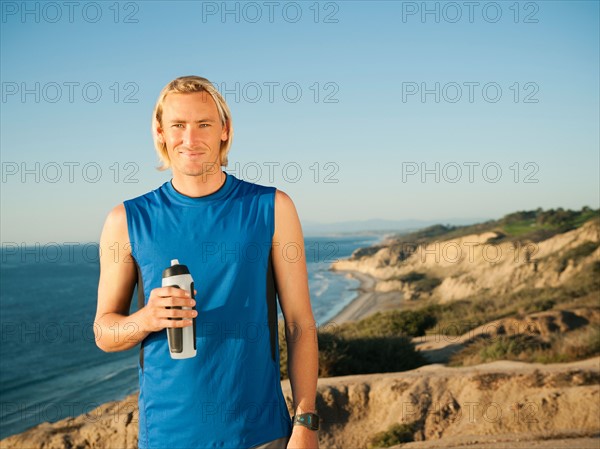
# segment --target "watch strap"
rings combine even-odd
[[[293,417],[293,425],[301,425],[310,429],[311,430],[319,430],[319,421],[320,419],[318,415],[314,413],[302,413]]]

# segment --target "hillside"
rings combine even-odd
[[[435,227],[402,237],[398,237],[378,246],[355,251],[351,258],[333,263],[331,269],[357,271],[374,277],[376,281],[374,290],[380,292],[400,292],[404,299],[422,302],[426,300],[439,304],[466,299],[475,300],[509,294],[528,289],[544,289],[564,286],[579,275],[583,275],[594,276],[600,274],[600,219],[597,212],[585,212],[568,222],[553,226],[546,223],[536,223],[534,218],[518,220],[507,217],[497,222],[458,228]]]

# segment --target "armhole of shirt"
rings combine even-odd
[[[270,210],[269,228],[271,241],[272,243],[274,235],[275,229],[275,202],[277,189],[275,188],[274,187],[270,195],[271,199],[270,200],[271,205],[270,206],[271,212]]]
[[[269,217],[269,228],[271,243],[268,259],[267,270],[267,293],[266,297],[267,305],[268,324],[269,328],[271,357],[273,362],[277,362],[278,358],[277,350],[278,348],[278,330],[277,307],[277,289],[273,263],[273,249],[272,245],[275,226],[275,200],[276,190],[274,187],[270,194]]]
[[[134,258],[134,262],[136,266],[137,272],[137,287],[138,311],[145,306],[145,297],[143,280],[140,266]],[[143,374],[144,362],[144,342],[143,339],[140,343],[139,362],[140,367]]]
[[[145,300],[143,280],[140,266],[137,261],[137,255],[135,251],[135,244],[132,238],[133,232],[133,220],[132,216],[133,210],[130,205],[130,201],[127,200],[123,202],[126,213],[126,217],[128,232],[128,236],[133,262],[136,267],[137,277],[136,281],[137,297],[137,309],[139,310],[145,306]],[[144,361],[144,346],[143,341],[140,342],[139,363],[140,367],[143,373]]]
[[[134,239],[132,239],[133,227],[134,225],[132,216],[133,210],[130,204],[130,199],[123,202],[126,214],[127,229],[129,242],[131,250],[131,254],[135,261],[137,260],[137,256],[135,253],[135,248]]]

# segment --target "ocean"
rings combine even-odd
[[[19,433],[42,422],[54,422],[69,416],[76,416],[89,412],[105,402],[119,400],[138,390],[137,362],[139,354],[139,346],[123,352],[105,353],[96,346],[93,327],[96,308],[99,271],[97,243],[81,244],[71,243],[25,247],[14,245],[1,248],[0,284],[0,439]],[[323,325],[357,296],[358,281],[328,270],[332,262],[348,257],[355,249],[372,245],[382,240],[383,235],[347,235],[305,238],[305,246],[312,307],[317,325]],[[136,301],[132,300],[131,312],[136,310]]]

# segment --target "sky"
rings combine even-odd
[[[227,171],[243,180],[277,187],[292,197],[303,224],[375,219],[404,220],[495,219],[520,209],[600,207],[599,78],[599,3],[595,1],[405,2],[401,1],[197,2],[188,1],[94,2],[36,2],[2,1],[0,136],[2,171],[0,199],[1,244],[98,241],[107,213],[119,203],[154,189],[170,179],[170,172],[160,172],[150,132],[150,117],[160,90],[175,77],[194,74],[210,79],[226,98],[232,112],[234,135]]]

